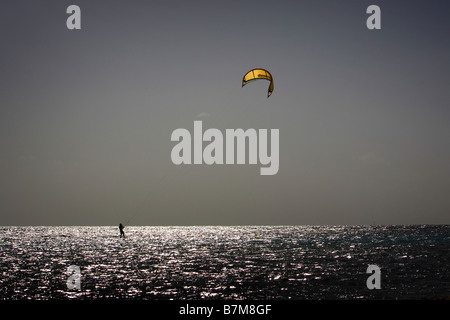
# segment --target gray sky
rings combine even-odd
[[[352,1],[111,1],[7,1],[0,2],[0,225],[115,225],[121,222],[133,225],[277,225],[332,224],[450,224],[450,26],[448,1]],[[280,129],[280,169],[276,176],[260,176],[259,165],[173,165],[170,156],[174,142],[169,141],[172,131],[178,128],[193,130],[193,120],[203,120],[203,128]],[[258,81],[241,88],[242,77],[249,70],[258,67],[267,68],[274,77],[275,90],[270,98],[266,98],[268,82]],[[371,3],[381,6],[382,30],[369,31],[366,27],[366,9]],[[66,27],[66,9],[71,3],[81,6],[81,30],[69,31]]]

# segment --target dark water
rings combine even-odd
[[[424,226],[381,226],[217,227],[129,227],[125,229],[128,238],[120,240],[118,227],[0,227],[0,299],[98,299],[345,299],[417,299],[450,296],[450,225]],[[369,290],[366,285],[367,267],[373,263],[381,268],[381,289]],[[81,272],[80,291],[67,288],[67,268],[71,265],[79,266]]]

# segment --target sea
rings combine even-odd
[[[442,299],[450,297],[450,225],[405,225],[371,226],[187,226],[183,227],[129,226],[124,229],[127,238],[120,238],[118,226],[22,227],[0,227],[0,300],[90,299],[177,300],[221,299],[230,300],[353,300],[357,299],[376,300]]]

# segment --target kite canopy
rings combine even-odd
[[[263,79],[270,81],[270,84],[268,89],[268,93],[267,98],[268,96],[269,98],[273,91],[274,87],[273,83],[273,79],[271,75],[267,70],[258,68],[257,69],[253,69],[247,72],[244,76],[242,82],[242,87],[248,83],[256,80]]]

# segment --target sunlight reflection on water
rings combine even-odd
[[[1,274],[0,299],[96,298],[147,299],[359,299],[396,299],[449,296],[450,284],[449,262],[450,226],[314,226],[284,227],[280,226],[246,227],[129,227],[125,229],[127,238],[119,239],[118,227],[2,227],[0,242]],[[377,264],[382,270],[382,290],[368,290],[366,286],[368,264]],[[81,291],[71,291],[66,287],[67,269],[72,264],[81,268]]]

